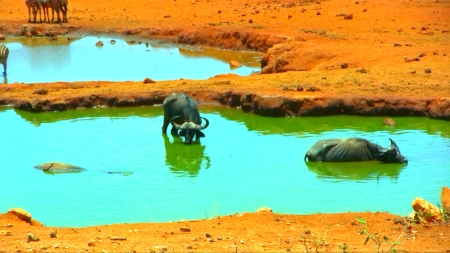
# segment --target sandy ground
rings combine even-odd
[[[309,114],[313,108],[320,114],[351,113],[366,115],[414,115],[450,119],[450,4],[448,0],[379,1],[235,0],[181,0],[157,1],[71,0],[69,4],[68,23],[28,23],[28,14],[24,1],[0,0],[0,37],[25,36],[46,36],[61,39],[79,35],[110,34],[141,40],[156,38],[176,42],[241,50],[255,50],[265,53],[263,74],[244,77],[225,75],[205,80],[171,80],[148,84],[140,82],[95,82],[32,84],[9,84],[0,86],[0,104],[9,104],[21,109],[36,111],[62,109],[100,104],[120,106],[157,103],[172,91],[190,93],[199,102],[214,102],[235,106],[243,106],[251,102],[248,111],[276,116]],[[122,224],[82,228],[60,228],[33,226],[8,214],[0,215],[0,252],[58,251],[75,252],[150,252],[154,251],[185,252],[260,252],[264,251],[327,252],[377,252],[377,246],[371,241],[364,245],[365,236],[358,233],[362,228],[355,218],[361,217],[367,220],[370,232],[380,236],[386,235],[391,243],[400,236],[400,244],[394,247],[412,252],[450,252],[450,229],[448,224],[414,225],[394,224],[397,215],[371,212],[318,215],[263,213],[235,214],[206,220],[164,223]],[[283,102],[271,101],[263,105],[273,110],[259,110],[264,98],[283,98]],[[27,242],[28,232],[38,237],[41,241]],[[390,246],[384,243],[379,250],[386,252]],[[51,232],[57,232],[57,238],[50,238]],[[252,94],[253,101],[248,101],[248,94]],[[273,113],[279,107],[281,112]]]
[[[394,241],[399,243],[392,248],[412,252],[448,252],[450,248],[450,226],[441,224],[421,225],[402,224],[403,219],[395,215],[377,212],[301,215],[282,214],[269,212],[255,212],[216,217],[210,219],[161,223],[120,224],[79,228],[68,228],[33,226],[11,214],[0,214],[0,252],[267,252],[377,252],[377,245],[371,239],[364,245],[367,234],[359,234],[363,228],[356,218],[363,218],[367,224],[367,230],[379,239],[387,237],[389,241],[380,243],[379,252],[388,252]],[[34,239],[40,238],[37,242],[28,240],[30,232]],[[56,232],[56,238],[51,237]]]

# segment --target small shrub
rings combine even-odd
[[[405,252],[407,251],[394,249],[394,247],[400,244],[400,240],[403,235],[405,232],[407,227],[407,223],[405,223],[404,228],[402,232],[396,240],[392,242],[390,242],[389,238],[385,235],[378,235],[376,232],[375,234],[371,233],[368,229],[367,223],[364,219],[360,218],[357,218],[357,220],[361,225],[363,229],[359,232],[362,236],[363,234],[367,235],[365,240],[364,245],[370,240],[372,240],[377,248],[377,252],[384,252],[388,253],[390,252],[394,253],[401,252]],[[387,251],[381,250],[382,243],[386,243],[391,245],[390,246]]]

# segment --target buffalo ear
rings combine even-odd
[[[205,135],[202,131],[198,131],[196,132],[197,138],[200,137],[205,137]]]
[[[385,156],[387,152],[387,149],[381,148],[383,149],[378,149],[379,152],[378,153],[374,155],[374,158],[379,161],[383,161],[385,160]]]

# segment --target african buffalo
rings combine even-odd
[[[350,138],[346,139],[333,139],[319,140],[306,154],[304,158],[305,162],[308,157],[308,161],[327,162],[344,162],[361,161],[376,160],[387,163],[408,163],[407,159],[401,155],[399,148],[393,140],[389,138],[391,144],[388,148],[384,148],[365,139],[359,138]]]
[[[166,98],[163,103],[164,115],[164,122],[162,128],[162,132],[166,133],[169,123],[172,123],[172,127],[171,132],[174,135],[178,135],[179,130],[179,136],[185,137],[184,144],[190,144],[195,136],[197,141],[201,137],[205,137],[205,135],[200,131],[208,127],[209,121],[205,118],[200,116],[197,106],[196,102],[192,98],[185,94],[173,93]],[[201,125],[203,119],[207,122],[203,125]]]

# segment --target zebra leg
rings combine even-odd
[[[67,4],[64,4],[62,8],[63,16],[63,22],[68,23],[67,16],[68,8]]]
[[[34,19],[34,23],[36,23],[37,10],[36,7],[33,7],[33,13]]]
[[[54,12],[56,12],[57,19],[56,23],[61,23],[60,12],[60,8],[53,9]],[[53,17],[52,20],[53,22]]]
[[[56,11],[57,17],[57,23],[61,23],[61,20],[59,11]]]
[[[27,5],[29,14],[29,18],[28,22],[31,23],[31,13],[30,6],[28,6]]]
[[[67,9],[63,11],[63,21],[64,23],[68,23],[67,18]]]
[[[44,8],[44,22],[50,23],[49,11],[49,7],[48,6]]]
[[[47,7],[43,7],[44,19],[44,23],[47,22],[48,18],[48,9],[45,8]]]
[[[41,6],[38,6],[39,15],[40,19],[40,23],[42,23],[42,17],[41,10]]]

